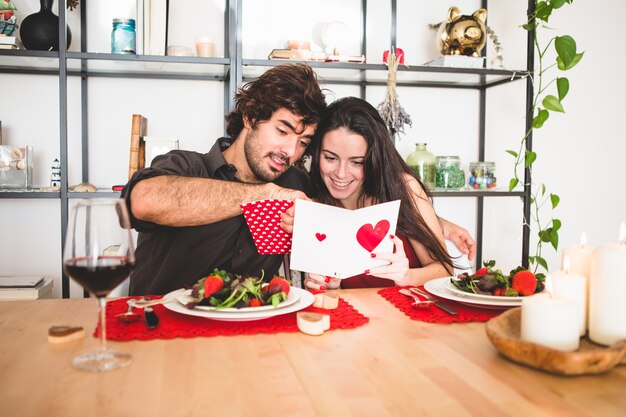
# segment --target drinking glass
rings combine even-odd
[[[85,199],[78,202],[74,207],[68,224],[63,264],[64,271],[98,300],[99,308],[100,340],[98,350],[75,357],[72,362],[75,367],[85,370],[99,372],[112,370],[129,364],[132,356],[127,353],[106,349],[106,321],[105,317],[106,297],[111,291],[128,277],[135,263],[135,258],[128,214],[124,201],[120,199]]]

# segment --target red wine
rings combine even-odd
[[[105,296],[128,277],[134,265],[128,261],[127,257],[109,256],[111,257],[100,257],[96,260],[89,258],[76,258],[65,261],[64,266],[65,272],[87,290],[97,297],[103,297]]]

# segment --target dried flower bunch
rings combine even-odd
[[[386,95],[384,101],[378,105],[377,109],[390,131],[393,140],[395,141],[396,135],[400,133],[404,134],[404,125],[412,126],[412,121],[409,115],[399,102],[397,97],[396,88],[396,75],[399,62],[396,56],[394,47],[392,48],[388,56],[386,64],[388,68],[388,75]]]

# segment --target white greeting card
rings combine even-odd
[[[370,257],[372,252],[393,252],[393,243],[388,235],[395,234],[400,204],[400,200],[389,202],[354,210],[349,210],[304,200],[296,200],[291,255],[291,269],[340,278],[346,278],[363,273],[367,269],[389,263],[385,261]]]

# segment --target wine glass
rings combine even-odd
[[[97,298],[99,306],[100,334],[99,350],[75,357],[72,362],[75,367],[85,370],[100,372],[112,370],[130,364],[131,354],[106,349],[106,321],[105,317],[106,297],[111,291],[128,277],[135,263],[135,258],[128,214],[124,201],[120,199],[85,199],[78,202],[74,207],[68,224],[63,264],[65,273],[71,277],[84,288]]]

